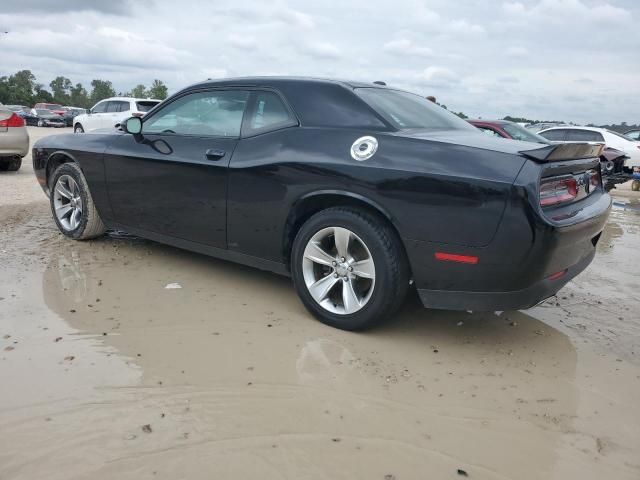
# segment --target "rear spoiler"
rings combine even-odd
[[[531,150],[520,151],[519,153],[533,160],[540,162],[547,162],[571,160],[590,158],[599,158],[605,145],[590,143],[562,143]]]

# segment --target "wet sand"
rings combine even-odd
[[[0,479],[208,479],[212,478],[311,479],[386,479],[463,478],[458,469],[476,479],[640,479],[640,279],[633,263],[640,239],[640,201],[632,195],[614,209],[591,267],[550,300],[530,311],[477,314],[424,310],[413,295],[398,317],[370,333],[347,333],[327,327],[312,319],[296,297],[289,279],[143,240],[113,234],[91,242],[72,242],[57,232],[44,197],[27,162],[18,175],[0,175]],[[53,131],[31,128],[33,136]],[[181,288],[165,288],[176,282]]]

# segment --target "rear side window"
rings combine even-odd
[[[565,140],[566,131],[568,131],[565,129],[553,129],[555,130],[551,130],[544,132],[540,132],[539,134],[548,140],[553,141],[561,141]]]
[[[136,104],[137,110],[140,112],[147,112],[161,102],[147,101],[137,101]]]
[[[603,142],[604,139],[601,133],[593,131],[585,130],[568,130],[566,138],[567,141],[574,141],[597,142]]]
[[[272,92],[255,92],[255,98],[247,125],[247,130],[246,134],[260,133],[265,131],[274,130],[298,124],[296,120],[278,95]]]
[[[303,126],[324,127],[336,127],[357,128],[379,130],[386,130],[387,126],[379,119],[371,109],[350,90],[338,84],[320,84],[314,83],[307,87],[298,85],[294,87],[283,87],[283,92],[298,116]]]
[[[110,113],[113,112],[125,112],[129,110],[129,102],[125,101],[109,101],[111,102],[106,102],[108,103],[106,111]]]

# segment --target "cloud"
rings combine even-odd
[[[383,50],[393,54],[408,56],[427,57],[433,56],[433,52],[430,48],[418,45],[406,38],[401,38],[384,43]]]
[[[522,58],[527,57],[529,53],[527,49],[523,47],[514,46],[510,46],[512,47],[507,48],[506,52],[505,52],[508,57],[515,58]]]
[[[60,1],[38,0],[21,0],[17,1],[11,0],[6,0],[2,6],[2,13],[24,13],[28,12],[51,13],[55,13],[79,11],[94,11],[109,14],[124,15],[131,12],[131,0],[68,0]]]
[[[0,26],[10,33],[0,35],[0,77],[26,68],[33,71],[39,83],[46,85],[59,74],[87,87],[93,78],[111,79],[117,91],[128,91],[138,83],[149,85],[155,77],[164,80],[171,92],[207,78],[276,74],[347,78],[369,82],[377,80],[424,95],[432,94],[456,111],[486,118],[515,113],[537,118],[555,118],[579,122],[636,121],[639,102],[629,101],[640,77],[640,62],[634,62],[640,42],[640,3],[636,0],[502,0],[498,2],[452,2],[444,0],[406,0],[400,9],[397,3],[365,0],[310,2],[302,0],[218,0],[214,3],[195,0],[136,2],[132,0],[91,1],[0,0]],[[567,93],[589,99],[581,106],[567,100]]]
[[[312,42],[300,48],[301,53],[308,55],[312,57],[323,59],[336,59],[341,58],[342,54],[339,48],[332,43],[324,42]]]

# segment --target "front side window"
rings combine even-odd
[[[245,91],[230,90],[228,91],[207,91],[188,94],[172,102],[144,122],[143,127],[143,133],[165,133],[204,136],[239,137],[243,116],[249,93]]]
[[[255,95],[255,102],[249,119],[248,126],[249,133],[253,133],[268,130],[281,128],[297,124],[297,122],[293,117],[278,95],[272,92],[257,92]]]
[[[91,111],[93,113],[102,113],[106,112],[106,110],[107,104],[110,102],[101,102],[97,104],[96,104]]]
[[[475,130],[474,126],[429,100],[418,95],[402,91],[378,88],[364,87],[355,89],[356,93],[381,116],[396,128],[401,130],[405,129],[456,130]]]
[[[624,134],[624,136],[628,139],[634,140],[635,141],[639,141],[640,139],[640,130],[635,130],[637,131],[631,131]]]

